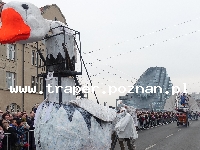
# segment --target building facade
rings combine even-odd
[[[196,101],[199,108],[200,108],[200,99],[197,99]]]
[[[1,75],[0,82],[0,109],[4,111],[6,110],[13,111],[30,111],[36,103],[41,103],[44,98],[43,94],[38,93],[43,90],[43,79],[36,76],[39,73],[45,72],[45,67],[43,67],[44,64],[37,51],[37,48],[39,48],[45,58],[46,58],[44,41],[40,41],[37,43],[31,43],[23,45],[14,43],[12,44],[6,44],[0,45],[0,77]],[[54,4],[48,5],[41,8],[41,13],[45,19],[51,20],[55,20],[60,21],[66,24],[66,20],[58,6]],[[23,87],[27,87],[34,88],[35,86],[36,93],[30,93],[26,92],[26,93],[15,92],[11,93],[12,87],[16,88],[17,85],[20,90],[20,86]],[[1,10],[4,3],[1,1]]]
[[[195,99],[196,100],[200,99],[200,93],[191,93],[191,95],[190,93],[191,97]]]
[[[191,97],[195,99],[197,103],[197,104],[199,107],[200,109],[200,93],[191,93],[191,95],[190,93]]]
[[[131,105],[137,108],[138,109],[158,110],[162,110],[164,109],[164,105],[167,99],[171,96],[172,92],[172,84],[170,78],[171,77],[168,77],[166,70],[166,68],[162,67],[150,67],[143,73],[134,85],[134,87],[131,92],[132,93],[127,93],[126,96],[120,96],[119,98],[121,101],[122,99],[124,104]]]

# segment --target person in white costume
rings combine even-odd
[[[138,121],[137,117],[136,110],[133,106],[128,106],[124,104],[123,104],[122,100],[120,103],[122,107],[126,108],[127,112],[133,117],[135,127],[136,126],[138,126]]]
[[[138,135],[135,127],[133,118],[132,117],[127,111],[124,107],[122,107],[120,112],[121,114],[121,118],[117,124],[116,123],[115,130],[117,135],[119,139],[119,143],[121,148],[121,150],[125,150],[124,141],[127,141],[127,145],[129,149],[130,150],[135,150],[136,148],[135,144],[134,144],[136,139],[138,138]]]

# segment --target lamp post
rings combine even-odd
[[[22,53],[22,88],[24,88],[24,50],[25,44],[21,45],[23,46]],[[22,92],[22,110],[24,113],[24,92]]]

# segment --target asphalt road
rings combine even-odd
[[[136,147],[136,150],[200,150],[200,121],[190,121],[190,123],[189,127],[181,126],[177,127],[176,122],[174,123],[169,124],[152,128],[147,130],[139,131],[138,134],[139,138],[137,139],[135,143]],[[121,150],[119,145],[117,141],[117,143],[115,149],[116,150]],[[127,146],[126,145],[126,150],[128,150]]]

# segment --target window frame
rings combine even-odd
[[[7,90],[8,88],[9,90],[11,85],[14,89],[15,87],[15,81],[16,73],[12,72],[6,71],[6,84]],[[8,80],[11,79],[11,84],[9,87],[9,84]]]
[[[6,52],[7,50],[7,54],[6,58],[9,60],[11,60],[15,61],[15,52],[16,44],[6,44],[7,47]]]
[[[31,57],[31,64],[34,65],[35,65],[35,50],[32,50]]]
[[[35,76],[31,76],[31,88],[34,88],[35,84]]]
[[[39,78],[39,91],[42,91],[43,93],[43,78]]]

